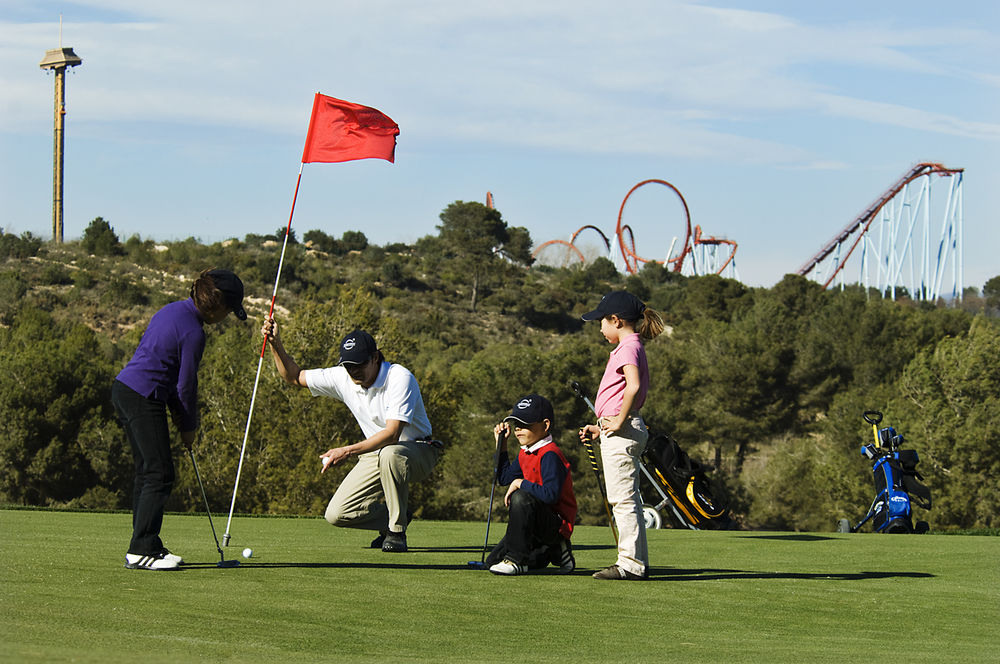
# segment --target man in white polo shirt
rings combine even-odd
[[[361,330],[352,331],[341,342],[338,366],[302,371],[284,348],[274,318],[269,318],[262,326],[262,334],[267,338],[278,373],[288,384],[308,388],[314,396],[329,396],[342,401],[355,417],[365,438],[357,443],[330,449],[321,455],[322,471],[353,456],[358,457],[358,463],[347,475],[328,505],[324,518],[333,525],[375,530],[381,532],[370,545],[386,552],[405,552],[407,548],[405,531],[409,520],[408,499],[410,484],[429,477],[441,454],[443,444],[432,439],[432,431],[415,377],[405,367],[387,362],[370,334]]]

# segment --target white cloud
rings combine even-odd
[[[931,112],[895,104],[871,101],[833,95],[817,95],[816,100],[824,112],[841,117],[858,119],[867,122],[917,130],[924,132],[959,136],[967,138],[1000,141],[1000,124],[965,120],[951,115]]]
[[[921,57],[921,48],[957,46],[980,35],[970,30],[877,28],[864,25],[811,26],[779,14],[670,2],[629,2],[613,6],[574,2],[524,2],[482,3],[446,0],[426,3],[374,2],[364,6],[339,2],[295,2],[280,6],[267,2],[193,2],[182,0],[137,8],[133,2],[97,0],[67,8],[65,36],[85,61],[71,94],[77,121],[234,124],[274,133],[299,133],[303,106],[315,90],[392,108],[395,113],[419,118],[417,139],[458,135],[468,140],[534,145],[545,148],[711,155],[728,150],[773,161],[807,157],[801,149],[740,135],[738,126],[719,124],[770,112],[821,112],[838,118],[995,140],[996,125],[843,94],[833,84],[809,74],[810,65],[875,68],[896,73],[942,73],[933,59]],[[39,92],[25,81],[40,74],[30,65],[53,41],[53,24],[0,24],[0,77],[16,127]],[[114,17],[105,21],[73,20],[96,11]],[[650,143],[647,128],[663,137]],[[607,132],[608,120],[622,130]]]

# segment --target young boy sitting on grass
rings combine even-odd
[[[552,437],[554,415],[551,403],[541,395],[533,394],[520,399],[507,418],[493,429],[498,451],[498,484],[509,486],[503,501],[509,510],[508,528],[505,535],[486,559],[486,565],[492,573],[500,575],[518,575],[530,570],[542,569],[551,564],[558,566],[561,573],[570,573],[576,568],[570,541],[577,510],[569,464]],[[521,449],[513,463],[508,458],[505,441],[512,427]]]

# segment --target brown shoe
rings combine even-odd
[[[609,580],[645,580],[649,577],[632,573],[614,564],[596,572],[592,575],[594,579]]]

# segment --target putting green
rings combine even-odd
[[[127,570],[121,566],[130,531],[130,515],[0,509],[0,642],[4,661],[132,662],[136,661],[293,662],[342,661],[581,662],[858,661],[886,657],[913,662],[994,661],[1000,641],[1000,538],[968,536],[649,531],[652,577],[646,582],[595,581],[588,574],[615,560],[608,528],[580,527],[574,537],[578,572],[572,575],[538,574],[509,578],[469,569],[467,561],[479,559],[484,523],[415,521],[409,532],[410,553],[388,554],[366,548],[372,533],[332,528],[319,518],[235,518],[226,558],[237,558],[244,547],[253,547],[253,558],[230,570],[216,567],[219,557],[205,515],[166,515],[163,533],[166,544],[189,563],[176,573]],[[500,539],[504,524],[493,524],[491,540]]]

